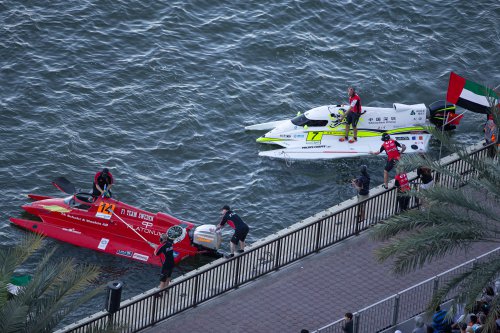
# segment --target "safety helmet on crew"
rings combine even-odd
[[[383,133],[382,136],[381,140],[383,141],[387,141],[390,140],[390,135],[387,133]]]

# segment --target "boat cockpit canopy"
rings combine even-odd
[[[318,120],[308,119],[305,114],[301,114],[292,119],[291,121],[294,125],[304,127],[302,126],[315,127],[322,127],[327,126],[328,122],[328,120]]]

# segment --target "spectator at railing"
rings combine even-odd
[[[442,310],[440,306],[437,306],[435,314],[433,315],[432,322],[432,328],[434,329],[434,333],[450,333],[451,331],[451,323],[450,323],[448,318],[446,318],[447,312],[448,311]]]
[[[353,314],[349,312],[348,312],[346,314],[345,312],[344,320],[345,320],[344,325],[341,326],[343,332],[352,333],[353,333]]]
[[[466,333],[467,325],[466,323],[462,322],[463,323],[458,323],[457,325],[458,329],[459,327],[460,333]]]
[[[412,332],[413,333],[426,333],[427,331],[427,327],[424,323],[424,321],[422,317],[421,316],[417,316],[416,318],[415,316],[415,327]]]
[[[490,310],[491,304],[495,295],[493,288],[491,286],[487,286],[489,287],[486,287],[482,296],[477,302],[476,307],[476,311],[478,315],[482,313],[486,315],[488,315]]]
[[[434,182],[431,169],[425,166],[421,166],[417,168],[417,179],[420,179],[420,184],[418,190],[420,191],[424,191],[429,189],[433,187],[434,183]],[[417,200],[419,200],[419,204],[423,209],[425,206],[425,200],[421,197]]]
[[[478,317],[474,314],[473,313],[470,317],[470,321],[467,326],[466,332],[474,333],[475,329],[479,326],[478,321]]]
[[[482,314],[479,314],[478,319],[479,326],[475,331],[475,333],[477,333],[482,332],[487,322],[487,317],[484,313],[480,313]]]
[[[482,303],[486,303],[490,304],[493,299],[495,295],[495,293],[492,287],[491,286],[487,286],[485,289],[483,294],[480,300]]]
[[[370,177],[368,173],[366,165],[361,165],[360,170],[360,176],[351,182],[353,186],[358,192],[357,196],[358,202],[362,202],[369,198]],[[363,222],[365,218],[365,203],[358,204],[358,213],[357,218],[359,223]]]

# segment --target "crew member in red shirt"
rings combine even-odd
[[[384,142],[378,152],[370,152],[370,154],[377,155],[385,151],[387,155],[387,162],[384,171],[384,188],[387,189],[388,187],[388,177],[389,173],[394,167],[399,160],[402,153],[406,150],[406,146],[396,141],[391,139],[389,133],[382,133],[382,140]],[[401,148],[401,151],[398,150],[398,147]]]
[[[395,186],[397,187],[398,191],[397,201],[399,209],[399,213],[407,210],[408,208],[410,197],[406,194],[411,190],[410,185],[407,176],[407,174],[398,167],[397,172],[395,176]]]
[[[357,124],[361,115],[362,110],[361,109],[361,98],[357,95],[354,87],[348,87],[349,102],[349,106],[345,113],[344,113],[340,119],[341,123],[345,117],[347,118],[346,122],[345,131],[345,137],[338,140],[341,142],[348,140],[349,143],[353,143],[357,141]],[[351,123],[353,130],[353,138],[349,140],[349,132]]]
[[[111,192],[110,191],[113,184],[113,177],[108,168],[105,168],[101,171],[96,173],[94,177],[93,187],[93,191],[92,195],[95,197],[98,197],[104,194],[108,195],[109,197],[111,196]]]

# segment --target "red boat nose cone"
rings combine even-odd
[[[31,214],[38,215],[39,209],[30,204],[27,204],[20,207],[25,210],[27,212]]]
[[[27,212],[30,214],[37,216],[39,216],[42,214],[47,213],[47,211],[41,207],[40,208],[37,204],[36,206],[34,205],[29,204],[27,205],[23,205],[22,208]]]

